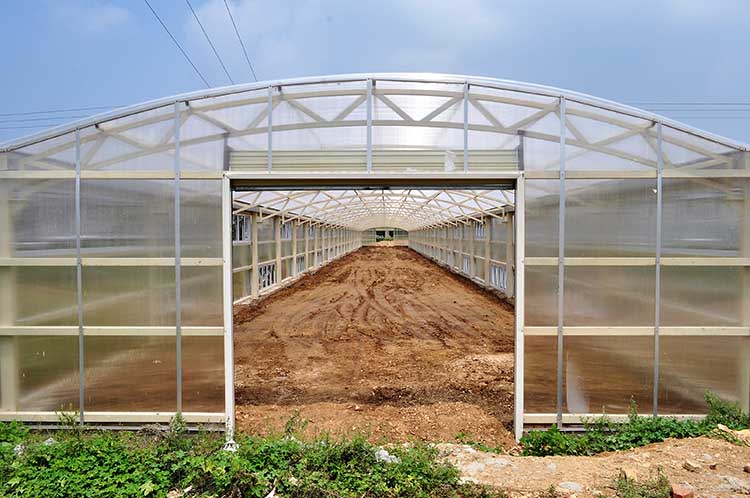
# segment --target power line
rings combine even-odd
[[[707,106],[750,106],[750,101],[725,102],[719,101],[698,101],[676,102],[629,102],[628,105],[660,106],[663,105],[675,105],[679,106],[684,105]]]
[[[149,2],[149,0],[143,0],[147,5],[155,17],[159,22],[170,37],[179,50],[195,71],[204,83],[208,89],[210,85],[187,54],[159,16],[158,15]]]
[[[74,115],[70,116],[52,116],[46,117],[24,118],[20,118],[0,119],[0,123],[12,123],[17,122],[22,123],[27,122],[50,121],[61,121],[74,119],[78,119],[83,118],[88,116],[86,115]]]
[[[65,123],[57,123],[55,124],[47,124],[33,125],[11,126],[0,126],[0,130],[7,130],[28,129],[49,128],[61,124]]]
[[[228,78],[231,83],[234,84],[234,82],[225,65],[217,50],[211,40],[209,36],[192,6],[189,0],[185,0],[193,15],[211,48]]]
[[[246,48],[242,39],[239,32],[227,0],[223,0],[230,19],[235,31],[238,40],[241,46],[244,56],[251,71],[253,77],[256,82],[259,81],[257,77],[252,64],[248,55]]]
[[[70,108],[66,109],[44,110],[28,111],[12,113],[0,113],[1,117],[18,116],[36,115],[47,114],[71,112],[94,110],[113,109],[111,108],[123,107],[120,105],[114,105],[112,106],[98,106],[92,107]]]

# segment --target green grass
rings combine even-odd
[[[638,482],[629,478],[623,473],[620,474],[615,483],[616,496],[619,498],[669,498],[671,495],[671,489],[670,482],[659,468],[657,472],[648,479],[642,482]]]
[[[457,468],[438,461],[436,449],[419,443],[389,447],[388,452],[399,459],[395,464],[378,461],[375,455],[379,447],[373,445],[363,436],[340,438],[323,437],[310,441],[300,441],[290,432],[264,437],[238,436],[239,450],[235,453],[222,451],[223,436],[216,434],[186,435],[182,424],[177,423],[166,433],[99,432],[86,433],[72,430],[49,433],[33,433],[20,423],[0,424],[0,497],[68,498],[76,497],[164,497],[170,490],[191,488],[190,497],[265,497],[273,488],[283,497],[487,497],[505,496],[497,490],[460,482]],[[23,453],[17,457],[14,449],[19,443],[25,446]],[[50,435],[56,439],[52,445],[43,443]]]
[[[750,416],[742,412],[738,404],[723,401],[708,391],[705,396],[709,411],[707,417],[702,421],[688,420],[679,420],[668,417],[641,416],[637,414],[637,407],[632,403],[627,423],[613,423],[604,417],[585,423],[585,432],[578,434],[561,432],[555,426],[543,431],[530,431],[521,438],[522,455],[533,456],[564,455],[593,455],[601,452],[623,450],[663,441],[668,438],[683,438],[715,434],[717,424],[723,424],[733,429],[750,428]]]

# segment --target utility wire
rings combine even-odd
[[[95,110],[112,109],[118,107],[122,107],[120,104],[115,106],[99,106],[91,107],[71,108],[67,109],[45,110],[28,111],[12,113],[0,113],[0,116],[4,117],[17,116],[22,116],[37,115],[46,114],[61,113],[82,111]]]
[[[643,105],[650,106],[673,105],[682,106],[680,105],[709,106],[750,106],[750,101],[739,101],[735,102],[719,101],[698,101],[676,102],[663,102],[654,101],[652,102],[629,102],[630,105]]]
[[[234,82],[218,52],[195,11],[189,0],[185,0],[193,15],[211,48],[232,85]]]
[[[204,83],[208,89],[210,85],[187,54],[159,16],[153,8],[149,2],[149,0],[143,0],[147,5],[155,17],[159,22],[170,37],[179,50],[195,71]]]
[[[239,32],[227,0],[223,0],[230,19],[235,31],[238,40],[240,44],[246,60],[251,72],[254,79],[257,83],[258,80],[252,64],[248,55],[246,48],[242,39]]]
[[[77,119],[87,117],[87,115],[72,115],[70,116],[52,116],[46,117],[24,118],[20,118],[0,119],[0,123],[22,123],[27,122],[50,121],[54,122],[59,121]]]

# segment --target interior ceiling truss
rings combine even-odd
[[[260,221],[279,215],[286,221],[307,220],[360,230],[378,226],[394,226],[408,230],[438,225],[464,223],[470,221],[480,222],[487,217],[500,217],[513,208],[513,190],[393,189],[368,189],[364,190],[331,190],[269,191],[239,192],[234,194],[235,204],[233,214],[240,214],[252,211],[260,212]]]

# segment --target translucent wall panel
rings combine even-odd
[[[524,413],[554,413],[556,409],[556,382],[557,348],[557,338],[553,336],[526,336],[524,340]]]
[[[698,327],[750,325],[748,311],[748,268],[731,267],[675,266],[663,266],[661,270],[662,279],[661,290],[661,308],[662,326],[693,326]]]
[[[7,341],[10,347],[15,348],[18,365],[18,377],[19,385],[17,409],[21,411],[73,411],[79,409],[78,336],[36,336],[34,337],[0,337],[0,341]]]
[[[85,380],[84,409],[90,411],[174,411],[176,407],[176,369],[175,356],[176,348],[175,337],[119,337],[86,335],[84,342]]]
[[[222,267],[194,267],[184,266],[181,268],[182,326],[222,326],[223,322],[222,307]],[[244,272],[249,277],[250,272]]]
[[[525,326],[557,326],[557,310],[558,306],[557,297],[558,273],[557,266],[526,266],[525,279]]]
[[[182,336],[183,377],[182,384],[183,410],[189,412],[224,412],[224,338],[220,336],[216,337],[196,337]]]
[[[75,256],[75,184],[73,180],[29,180],[3,179],[0,183],[0,216],[7,215],[7,223],[0,222],[0,255],[4,252],[9,256],[18,257]]]
[[[656,179],[651,180],[566,180],[566,212],[565,257],[655,257],[656,221]]]
[[[750,242],[743,243],[745,239],[749,241],[750,221],[747,214],[750,209],[750,179],[666,179],[663,184],[664,196],[664,256],[704,256],[708,257],[723,256],[750,256]]]
[[[221,201],[221,181],[201,180],[182,180],[180,184],[181,208],[181,222],[180,226],[181,252],[181,257],[222,257],[221,242],[222,238]]]
[[[175,326],[175,271],[173,267],[83,267],[83,314],[85,326]]]
[[[565,271],[565,299],[564,326],[653,326],[654,320],[655,278],[654,268],[650,266],[641,267],[631,266],[624,267],[610,266],[566,266]]]
[[[174,257],[174,182],[167,180],[81,180],[81,210],[82,252],[84,256],[111,257]]]
[[[660,341],[660,361],[659,412],[663,414],[707,413],[707,406],[704,401],[704,391],[709,390],[723,399],[729,401],[739,401],[749,395],[746,391],[743,396],[742,389],[748,389],[747,376],[750,372],[750,337],[677,337],[661,336]]]
[[[560,196],[559,181],[553,180],[525,180],[526,189],[525,208],[526,257],[556,257],[558,253],[559,209]]]
[[[650,413],[653,408],[653,337],[646,336],[624,337],[564,337],[563,391],[563,413],[628,414],[631,399],[637,403],[638,411],[642,413]]]
[[[490,218],[490,225],[491,238],[490,245],[490,256],[492,260],[506,262],[506,257],[507,233],[508,231],[506,223],[499,219],[495,218]]]
[[[6,277],[10,283],[10,289],[4,290],[5,296],[13,305],[10,312],[0,318],[0,324],[24,326],[70,326],[78,324],[77,315],[76,268],[68,266],[30,266],[26,267],[0,267],[0,277]]]

